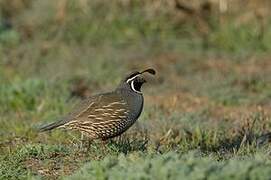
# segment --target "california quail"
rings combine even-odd
[[[111,92],[95,95],[88,98],[84,100],[77,106],[75,110],[59,121],[43,126],[39,130],[43,132],[57,128],[62,128],[79,130],[83,135],[87,136],[90,140],[95,139],[100,139],[104,140],[115,137],[121,134],[134,124],[140,115],[142,111],[144,99],[141,91],[141,87],[146,81],[142,74],[146,72],[155,75],[155,69],[147,69],[139,73],[136,71],[131,73],[123,79],[115,90]]]

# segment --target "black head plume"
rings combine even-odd
[[[146,73],[146,72],[150,74],[155,75],[156,73],[156,71],[154,69],[150,68],[143,71],[139,72],[138,71],[134,71],[129,74],[125,77],[123,81],[127,81],[127,80],[132,78],[140,74]]]
[[[151,73],[149,74],[155,75],[156,73],[156,71],[154,69],[150,68],[145,70],[139,73],[142,74],[146,72]]]

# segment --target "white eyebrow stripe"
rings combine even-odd
[[[139,74],[137,74],[137,75],[127,80],[126,83],[128,83],[133,80],[137,77],[141,75]]]

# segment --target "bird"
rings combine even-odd
[[[143,109],[144,100],[142,91],[141,90],[142,85],[147,82],[143,74],[148,73],[152,75],[156,75],[156,71],[152,68],[150,68],[140,72],[136,71],[131,72],[127,76],[122,79],[116,89],[110,92],[102,93],[88,97],[77,104],[74,108],[70,113],[59,120],[55,122],[43,126],[39,128],[39,132],[43,132],[61,128],[75,130],[80,131],[82,136],[86,136],[89,140],[100,139],[104,141],[116,137],[120,135],[129,129],[136,121],[139,117]]]

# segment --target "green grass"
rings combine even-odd
[[[265,154],[256,154],[255,157],[244,157],[240,159],[235,158],[227,161],[217,161],[211,157],[202,157],[198,152],[181,155],[173,152],[161,155],[153,154],[146,156],[139,154],[130,154],[128,157],[121,154],[117,157],[108,157],[100,161],[94,161],[85,165],[77,172],[73,175],[64,179],[87,179],[91,177],[95,177],[98,179],[177,179],[181,177],[189,180],[202,179],[267,179],[271,175],[270,166],[270,159],[265,159]]]
[[[0,8],[12,9],[12,27],[8,28],[1,22],[0,31],[0,179],[127,179],[128,174],[130,179],[177,179],[181,176],[185,179],[270,179],[270,149],[268,133],[270,132],[270,100],[271,96],[270,59],[270,19],[265,17],[264,32],[261,31],[260,22],[253,18],[245,23],[237,23],[242,13],[225,16],[222,24],[216,13],[202,17],[199,21],[208,26],[208,33],[203,33],[197,17],[191,16],[182,19],[179,11],[168,5],[157,4],[158,12],[150,1],[144,2],[133,0],[122,3],[116,0],[109,4],[103,1],[89,1],[83,5],[76,1],[67,1],[66,5],[57,5],[52,1],[36,0],[20,11],[10,3]],[[80,137],[78,132],[59,130],[48,133],[37,133],[36,127],[57,120],[70,111],[84,94],[78,90],[83,85],[88,93],[93,94],[113,90],[126,73],[135,69],[139,70],[151,66],[157,70],[157,76],[144,86],[145,106],[139,121],[119,139],[114,139],[104,145],[97,141],[91,143],[88,148],[79,149]],[[0,19],[5,20],[6,15],[3,11]]]

